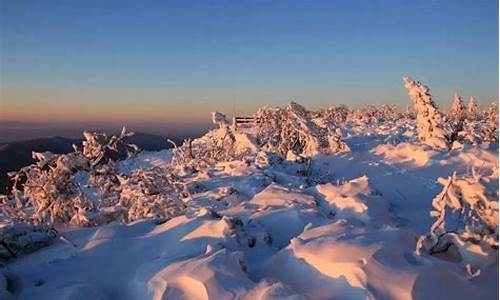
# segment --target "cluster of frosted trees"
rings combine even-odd
[[[293,101],[285,107],[262,107],[252,116],[253,122],[250,126],[237,126],[229,122],[224,114],[213,112],[213,122],[219,126],[200,138],[186,140],[181,146],[174,146],[172,163],[167,166],[135,171],[129,175],[119,174],[115,161],[129,158],[137,153],[138,148],[126,142],[126,138],[132,134],[124,130],[116,137],[97,132],[85,132],[82,148],[75,147],[74,152],[60,155],[49,153],[33,153],[36,163],[10,174],[14,184],[11,195],[2,198],[3,215],[30,225],[29,230],[45,232],[45,236],[53,237],[52,226],[58,223],[71,223],[82,226],[95,226],[113,221],[130,222],[143,218],[165,219],[182,214],[186,208],[184,201],[190,197],[184,179],[190,175],[224,162],[238,160],[261,167],[270,165],[268,161],[274,158],[305,162],[318,155],[328,155],[351,150],[342,138],[352,133],[361,134],[369,127],[382,129],[376,132],[394,133],[386,128],[402,127],[398,134],[416,129],[419,142],[443,151],[448,151],[458,143],[463,144],[498,143],[498,106],[495,102],[485,111],[480,110],[473,97],[465,107],[460,96],[456,94],[450,111],[446,114],[439,110],[431,95],[428,87],[410,78],[404,78],[404,84],[414,105],[414,110],[399,111],[394,105],[368,106],[355,109],[339,106],[317,111],[310,111]],[[498,203],[485,193],[484,178],[459,178],[452,176],[445,183],[444,191],[434,199],[434,215],[437,219],[428,236],[420,241],[419,251],[436,252],[446,244],[443,239],[468,239],[498,248],[498,225],[490,216],[498,216]],[[455,236],[449,234],[445,221],[448,209],[461,211],[461,226]],[[9,234],[14,240],[23,234]]]
[[[470,175],[459,177],[455,173],[447,178],[440,178],[439,182],[443,185],[443,190],[433,199],[431,215],[435,220],[430,229],[429,234],[420,238],[417,244],[417,254],[428,253],[432,255],[439,255],[449,260],[464,263],[471,278],[478,275],[481,271],[477,265],[473,267],[466,248],[476,244],[483,252],[497,251],[499,244],[499,211],[498,193],[494,187],[488,188],[489,184],[493,186],[498,179],[498,169],[488,176],[482,176],[474,172]],[[493,102],[486,111],[481,112],[474,98],[472,96],[466,109],[460,96],[456,92],[449,114],[446,116],[439,111],[429,92],[428,87],[407,77],[403,81],[415,106],[418,136],[420,142],[441,150],[449,150],[454,142],[468,143],[472,144],[498,142],[498,105]]]
[[[256,144],[264,151],[276,153],[281,156],[286,157],[288,153],[299,154],[306,157],[310,157],[319,154],[330,154],[341,152],[349,151],[349,148],[341,138],[335,124],[322,122],[322,120],[317,118],[313,118],[313,114],[297,103],[291,102],[286,108],[273,108],[263,107],[258,110],[254,117],[258,121],[256,137]]]
[[[4,197],[2,207],[5,213],[12,218],[36,225],[56,224],[69,222],[84,226],[94,226],[116,220],[127,222],[146,217],[166,218],[180,213],[183,204],[178,198],[178,187],[174,178],[163,170],[137,171],[129,176],[117,173],[115,161],[130,158],[138,149],[123,140],[132,134],[124,129],[119,136],[111,136],[97,132],[84,132],[83,148],[67,154],[33,153],[36,163],[10,174],[13,181],[12,197]],[[176,208],[172,209],[174,203]]]
[[[255,157],[259,151],[272,153],[282,158],[292,155],[299,155],[305,157],[311,157],[318,154],[330,154],[349,151],[349,147],[342,139],[337,129],[333,123],[325,124],[319,119],[314,117],[314,113],[307,110],[297,103],[292,102],[284,108],[278,107],[273,108],[263,107],[258,110],[253,117],[255,121],[250,130],[237,129],[235,125],[229,125],[223,114],[214,112],[214,122],[219,125],[218,129],[211,131],[201,138],[194,140],[188,140],[182,145],[174,149],[173,165],[189,168],[196,171],[223,161],[240,160]]]
[[[409,95],[414,104],[418,136],[420,142],[441,150],[448,150],[452,147],[454,142],[473,144],[498,142],[498,104],[494,101],[486,111],[481,112],[474,98],[472,96],[466,109],[461,98],[458,94],[455,94],[450,112],[447,116],[439,110],[431,95],[428,87],[408,77],[403,78],[404,85],[408,90]]]
[[[350,150],[342,138],[342,132],[353,123],[362,128],[371,124],[383,124],[403,119],[415,122],[419,141],[438,149],[449,150],[454,141],[475,143],[484,142],[498,142],[498,105],[492,104],[485,112],[479,109],[473,97],[466,109],[460,96],[456,93],[450,113],[446,115],[439,111],[426,86],[409,78],[404,78],[404,84],[414,105],[414,112],[399,112],[393,105],[369,106],[352,110],[345,106],[340,106],[318,111],[309,111],[299,104],[292,102],[286,107],[262,107],[253,115],[254,123],[249,130],[243,130],[231,125],[223,114],[214,113],[213,118],[219,127],[200,138],[186,141],[173,150],[173,160],[169,170],[153,170],[137,172],[126,177],[116,172],[114,161],[127,158],[136,153],[138,148],[123,141],[131,134],[123,130],[119,136],[108,136],[103,133],[84,132],[83,148],[68,154],[34,153],[36,163],[11,174],[14,184],[11,197],[4,197],[4,210],[11,217],[34,223],[72,222],[85,225],[94,225],[117,219],[128,222],[144,217],[166,217],[177,214],[179,210],[166,208],[177,202],[182,189],[179,178],[188,173],[195,172],[214,165],[220,162],[237,160],[254,161],[259,152],[270,153],[284,159],[291,157],[309,158],[319,154],[327,155]]]

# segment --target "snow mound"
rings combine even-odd
[[[245,278],[239,262],[237,254],[225,255],[224,249],[206,257],[199,257],[170,265],[156,274],[148,283],[148,287],[153,293],[153,299],[166,299],[183,297],[185,299],[205,299],[218,298],[216,299],[228,298],[232,295],[231,290],[243,286],[251,286],[250,280],[240,282],[239,278]],[[223,286],[227,288],[220,288]]]
[[[361,195],[368,196],[372,193],[368,185],[368,178],[365,176],[350,181],[349,182],[339,186],[334,186],[333,184],[329,183],[322,185],[317,185],[316,188],[320,194],[324,195],[326,201],[333,206],[335,215],[339,218],[356,218],[363,222],[368,223],[370,219],[368,212],[368,207],[360,197]]]
[[[484,147],[475,147],[467,146],[461,149],[457,149],[447,152],[436,151],[427,145],[410,143],[401,143],[396,145],[390,144],[381,144],[372,149],[371,153],[380,157],[384,162],[408,168],[421,168],[433,166],[440,167],[446,167],[448,174],[454,170],[461,173],[465,173],[473,168],[487,174],[491,174],[493,170],[498,168],[499,161],[498,152]]]
[[[259,193],[252,199],[249,202],[263,207],[263,209],[274,206],[291,206],[295,205],[312,206],[316,206],[316,201],[314,197],[307,195],[300,191],[295,190],[273,183],[261,192]]]
[[[310,299],[330,299],[334,298],[349,299],[418,299],[422,296],[440,295],[450,299],[466,299],[477,293],[487,296],[487,292],[481,290],[485,283],[480,281],[469,281],[463,278],[462,271],[443,267],[447,264],[437,260],[422,261],[413,254],[412,248],[415,243],[415,236],[411,231],[392,228],[369,230],[351,225],[346,222],[338,222],[310,229],[292,240],[290,245],[276,254],[257,274],[266,274],[291,286],[298,292]],[[448,290],[446,286],[448,281],[456,290]],[[272,268],[278,264],[280,268]],[[428,280],[429,276],[435,280]]]
[[[382,156],[385,161],[398,164],[403,165],[410,167],[421,167],[429,164],[433,162],[432,158],[440,153],[429,146],[424,144],[401,143],[396,145],[390,144],[382,144],[374,148],[372,151],[373,154]]]

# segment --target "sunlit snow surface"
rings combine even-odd
[[[285,161],[279,166],[260,168],[239,162],[224,163],[208,171],[190,178],[193,196],[187,213],[161,224],[148,220],[125,225],[114,223],[97,228],[61,228],[62,235],[76,244],[76,248],[59,239],[52,245],[10,263],[5,270],[16,296],[0,295],[2,299],[343,299],[498,299],[498,259],[481,269],[481,276],[469,280],[464,265],[425,255],[419,257],[414,254],[417,237],[427,232],[433,220],[429,215],[432,199],[443,187],[436,182],[437,177],[448,177],[454,169],[460,174],[466,174],[473,168],[489,176],[498,164],[498,149],[472,147],[440,153],[423,145],[404,143],[398,145],[384,144],[383,139],[375,135],[345,139],[353,151],[335,155],[314,157],[310,168],[314,178],[328,177],[327,183],[313,184],[297,172],[300,164]],[[168,164],[171,157],[170,151],[144,153],[119,165],[120,171],[126,173],[138,168],[148,168]]]

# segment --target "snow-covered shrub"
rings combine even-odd
[[[306,156],[312,156],[319,153],[329,154],[349,150],[348,146],[343,142],[333,123],[326,125],[320,113],[315,120],[311,113],[301,106],[292,102],[285,108],[274,108],[262,107],[254,115],[256,122],[255,126],[236,131],[232,126],[228,126],[224,123],[217,129],[211,131],[200,138],[186,141],[179,147],[175,147],[173,151],[173,166],[197,171],[214,165],[219,162],[224,162],[238,160],[243,160],[247,157],[255,157],[259,151],[275,153],[285,159],[289,151]]]
[[[230,126],[222,126],[221,128],[210,131],[202,137],[197,139],[187,139],[181,146],[173,148],[173,157],[172,161],[173,165],[179,168],[189,169],[193,171],[198,171],[214,165],[218,162],[241,160],[246,156],[257,154],[257,148],[252,139],[247,133],[237,132]]]
[[[35,226],[28,223],[15,221],[7,223],[0,224],[0,260],[8,260],[32,252],[49,244],[56,238],[58,232],[47,226],[43,225]]]
[[[138,152],[138,148],[136,145],[127,143],[125,139],[135,134],[132,132],[128,132],[124,126],[118,136],[109,136],[103,132],[90,132],[84,131],[84,137],[82,155],[89,161],[90,167],[84,170],[89,174],[87,185],[95,187],[98,200],[98,207],[108,207],[116,204],[119,198],[120,189],[115,166],[115,161],[126,159],[130,158]]]
[[[123,129],[120,135],[108,137],[105,133],[96,133],[84,132],[83,152],[75,149],[74,153],[56,155],[49,152],[43,153],[33,153],[36,163],[11,174],[14,184],[12,190],[12,197],[8,197],[3,200],[3,211],[9,217],[34,224],[74,223],[78,225],[89,226],[97,225],[116,220],[127,222],[143,217],[166,217],[170,215],[169,211],[174,211],[183,206],[171,201],[178,196],[170,193],[168,186],[172,186],[171,181],[167,180],[169,173],[160,174],[156,171],[143,171],[136,173],[130,178],[125,180],[116,171],[114,160],[132,156],[137,151],[137,147],[126,143],[124,139],[132,134]],[[161,190],[154,190],[153,186],[162,187]]]
[[[446,179],[440,177],[439,182],[443,185],[443,189],[432,201],[433,210],[430,215],[436,218],[430,229],[429,235],[421,238],[417,245],[417,253],[421,253],[425,251],[431,254],[436,254],[445,253],[452,244],[459,253],[464,250],[464,244],[469,243],[498,250],[499,228],[498,199],[498,195],[487,188],[489,178],[473,173],[470,177],[458,178],[455,173]]]
[[[408,90],[409,95],[414,104],[417,117],[417,129],[420,142],[424,143],[432,147],[447,151],[449,147],[447,134],[443,127],[444,120],[442,114],[439,112],[437,104],[433,100],[428,87],[417,81],[413,81],[410,77],[403,77],[404,85]]]
[[[364,106],[350,112],[347,120],[352,120],[358,123],[362,123],[373,124],[383,123],[389,121],[393,121],[397,120],[403,116],[394,105],[388,105],[384,104],[379,106],[370,105]]]
[[[185,206],[181,200],[181,192],[184,192],[184,186],[172,172],[171,169],[156,167],[148,170],[137,169],[130,176],[120,175],[115,175],[118,183],[115,187],[116,193],[111,197],[104,197],[101,195],[96,199],[91,200],[90,197],[80,197],[79,201],[75,203],[76,212],[71,219],[71,223],[82,226],[95,226],[115,221],[127,223],[144,218],[165,219],[179,215],[183,213]]]
[[[377,106],[377,110],[375,114],[375,117],[378,123],[379,122],[394,121],[398,120],[403,117],[403,114],[399,111],[395,105],[390,105],[384,104],[378,107]]]
[[[342,140],[339,134],[334,128],[327,126],[322,126],[313,120],[310,113],[305,108],[298,104],[292,102],[285,108],[273,108],[263,107],[258,110],[254,116],[258,122],[256,137],[257,143],[262,150],[275,153],[284,158],[289,151],[306,156],[312,156],[320,153],[329,154],[340,152],[349,151],[348,147]]]
[[[358,123],[372,123],[376,121],[375,114],[376,116],[376,107],[372,105],[366,105],[368,106],[361,107],[357,109],[353,110],[349,117],[349,119],[354,121]]]
[[[118,136],[109,136],[103,132],[90,132],[84,131],[84,137],[82,155],[89,161],[90,167],[84,170],[89,174],[87,185],[97,188],[98,207],[108,207],[116,204],[119,198],[120,189],[115,166],[115,161],[126,159],[130,158],[138,152],[138,148],[136,145],[127,143],[126,138],[132,136],[134,132],[128,132],[124,126]]]
[[[341,124],[346,122],[349,115],[351,113],[349,108],[345,105],[341,105],[339,106],[331,107],[321,112],[321,116],[327,123],[336,124]]]
[[[472,113],[467,112],[460,131],[457,133],[459,142],[475,145],[483,143],[498,143],[498,104],[494,101],[486,110],[481,113],[476,112]]]
[[[15,199],[7,199],[3,204],[4,211],[12,217],[21,220],[37,224],[44,223],[65,222],[69,221],[74,213],[74,203],[79,196],[79,191],[73,180],[73,173],[88,166],[88,161],[76,153],[58,155],[48,152],[43,153],[33,153],[33,158],[38,160],[35,164],[25,167],[18,171],[10,174],[14,184],[13,183],[12,193]]]
[[[103,132],[92,132],[84,131],[83,134],[85,139],[83,142],[83,156],[88,159],[91,165],[95,165],[109,162],[111,160],[119,160],[129,158],[138,151],[137,145],[129,144],[124,140],[133,135],[133,132],[127,132],[124,126],[119,136],[109,136]]]
[[[484,124],[480,121],[472,119],[466,118],[463,122],[461,130],[457,134],[457,140],[461,143],[475,145],[481,144],[483,141],[483,133],[482,133]]]
[[[160,168],[155,168],[148,170],[137,170],[128,178],[120,178],[121,184],[120,205],[127,208],[127,212],[124,222],[129,222],[145,218],[165,219],[180,215],[184,211],[185,207],[184,203],[180,200],[179,192],[183,190],[183,185],[178,183],[178,178],[165,170]]]

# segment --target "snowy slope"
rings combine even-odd
[[[498,178],[498,147],[467,147],[443,153],[424,145],[409,142],[396,145],[384,143],[385,135],[367,132],[360,134],[353,130],[344,138],[352,152],[313,156],[308,169],[310,176],[301,176],[305,163],[284,160],[277,164],[260,166],[239,161],[220,163],[207,170],[190,175],[188,180],[191,197],[185,200],[188,207],[186,213],[161,224],[151,220],[138,221],[127,225],[114,223],[95,228],[61,227],[60,232],[76,246],[62,240],[8,264],[4,271],[12,294],[6,293],[1,299],[472,299],[498,299],[498,256],[481,266],[481,275],[470,279],[464,265],[428,255],[416,256],[415,250],[418,237],[427,233],[434,219],[429,215],[432,199],[443,189],[436,179],[449,176],[454,169],[459,174],[467,174],[473,167],[483,174]],[[169,151],[143,153],[118,165],[122,173],[128,173],[139,168],[161,167],[167,165],[172,157]],[[477,256],[489,256],[478,249],[470,249]],[[498,183],[490,188],[498,194]]]

